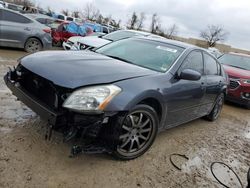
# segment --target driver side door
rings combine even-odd
[[[172,82],[172,86],[170,90],[168,90],[168,94],[166,94],[165,98],[167,101],[167,105],[168,111],[166,119],[166,123],[167,127],[172,127],[182,123],[187,122],[196,118],[199,117],[199,110],[202,103],[205,97],[206,83],[206,77],[204,74],[204,65],[203,58],[202,54],[200,50],[197,50],[190,52],[184,60],[181,66],[177,72],[178,75],[182,70],[187,69],[191,69],[200,72],[201,76],[200,80],[194,81],[190,80],[178,79],[175,75],[171,81]]]

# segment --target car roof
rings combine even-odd
[[[35,19],[38,18],[43,18],[55,20],[55,19],[46,15],[40,14],[25,14],[27,17]]]
[[[197,46],[182,42],[174,40],[169,39],[162,37],[152,37],[150,36],[146,37],[138,36],[140,37],[135,37],[137,38],[154,41],[164,43],[173,45],[181,47],[186,49],[189,48],[193,48],[200,49],[204,51],[205,50]]]

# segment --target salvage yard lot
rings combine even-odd
[[[62,143],[62,135],[53,133],[52,141],[45,141],[44,137],[46,123],[40,120],[39,117],[30,110],[13,96],[4,84],[3,79],[0,80],[0,187],[221,187],[215,180],[210,171],[210,166],[212,162],[219,161],[226,163],[234,169],[239,176],[245,186],[247,170],[250,165],[250,111],[238,106],[230,104],[226,104],[220,117],[216,122],[208,122],[200,119],[178,127],[171,129],[160,134],[153,145],[152,149],[140,158],[128,162],[118,161],[107,155],[80,155],[75,158],[68,158],[69,154],[71,143]],[[16,65],[16,60],[25,54],[25,52],[6,49],[0,49],[0,77],[2,78],[10,66]],[[180,172],[170,164],[169,156],[174,153],[185,154],[190,160],[184,160],[179,158],[176,160],[182,170]],[[236,179],[228,180],[226,172],[224,181],[229,181],[230,187],[240,187]]]

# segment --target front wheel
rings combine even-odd
[[[212,110],[205,118],[210,121],[215,121],[219,116],[221,112],[224,102],[224,95],[222,92],[218,97]]]
[[[119,126],[120,126],[119,142],[115,148],[114,155],[116,157],[123,160],[130,160],[138,157],[145,153],[149,149],[153,143],[157,134],[158,128],[158,117],[156,111],[151,107],[147,105],[137,105],[134,109],[129,112]]]

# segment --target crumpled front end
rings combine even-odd
[[[63,102],[65,101],[68,96],[72,93],[71,89],[61,87],[53,84],[52,82],[41,77],[28,70],[20,64],[19,64],[17,68],[8,72],[4,77],[5,82],[8,87],[16,97],[40,116],[44,120],[48,123],[48,127],[50,128],[49,132],[53,130],[62,132],[64,136],[64,141],[68,141],[74,138],[80,138],[85,140],[87,139],[89,143],[102,143],[97,145],[100,150],[100,146],[102,151],[110,150],[112,147],[109,142],[114,142],[112,134],[113,134],[113,129],[111,123],[116,117],[118,113],[114,113],[88,114],[84,114],[70,111],[62,107]],[[76,154],[76,150],[79,151],[79,147],[73,146],[72,153]],[[96,150],[90,147],[92,152]],[[51,133],[45,135],[50,137]]]

